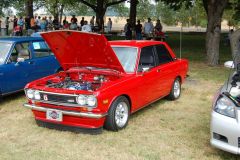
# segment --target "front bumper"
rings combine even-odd
[[[211,118],[211,144],[217,148],[221,149],[225,151],[230,152],[234,154],[240,154],[240,122],[237,120],[240,118],[231,118],[220,114],[214,111],[212,111]],[[236,116],[240,115],[240,114],[237,113]]]
[[[88,112],[82,112],[70,111],[55,109],[54,110],[62,112],[63,118],[61,122],[57,121],[49,120],[46,118],[46,113],[49,108],[44,107],[35,105],[34,104],[30,104],[26,103],[28,104],[24,104],[24,107],[31,109],[34,114],[36,120],[39,121],[55,124],[57,124],[67,126],[83,128],[89,129],[93,129],[100,128],[103,126],[105,119],[106,113],[104,114]]]

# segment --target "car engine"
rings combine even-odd
[[[48,80],[46,84],[47,87],[52,88],[60,88],[72,90],[83,90],[92,91],[96,90],[103,85],[101,84],[106,81],[105,77],[103,75],[97,76],[92,77],[92,80],[88,79],[85,77],[81,75],[78,79],[73,79],[67,75],[63,80],[55,82],[52,80]]]

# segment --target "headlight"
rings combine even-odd
[[[87,98],[87,102],[88,106],[93,107],[96,105],[97,101],[97,100],[95,96],[88,96]]]
[[[26,94],[29,99],[33,99],[34,95],[34,90],[30,89],[29,88],[26,92]]]
[[[34,99],[38,100],[42,99],[41,98],[39,91],[35,91],[34,94]]]
[[[77,103],[82,106],[87,106],[92,107],[96,106],[97,102],[97,100],[95,96],[91,95],[79,95],[76,99]]]
[[[83,95],[79,95],[76,99],[77,103],[80,105],[86,105],[87,103],[87,97]]]
[[[214,108],[215,111],[223,115],[230,117],[235,118],[235,104],[232,102],[233,101],[225,96],[223,96],[217,100]]]

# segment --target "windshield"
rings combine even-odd
[[[137,53],[137,48],[129,47],[112,47],[118,58],[125,71],[125,72],[129,73],[134,72],[134,71],[136,64],[137,55],[138,51]]]
[[[11,43],[1,42],[0,43],[0,64],[3,64],[7,56],[9,51],[10,51],[12,44]]]

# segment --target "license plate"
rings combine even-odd
[[[61,111],[56,110],[52,110],[51,109],[47,110],[46,114],[46,118],[49,120],[57,121],[61,122],[62,120],[63,115]]]

